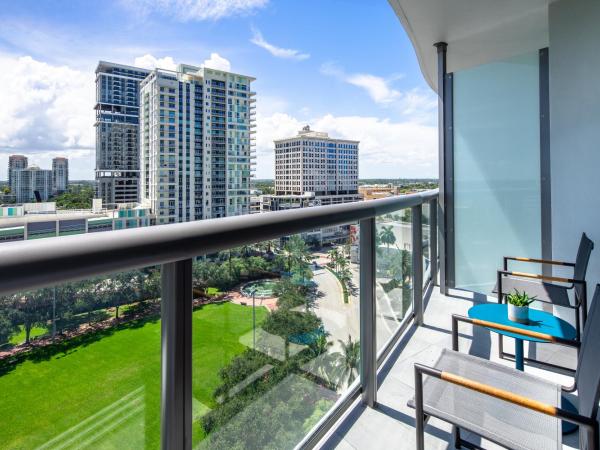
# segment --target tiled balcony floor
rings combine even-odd
[[[466,315],[472,304],[487,301],[486,297],[472,299],[472,294],[454,290],[451,297],[442,296],[436,287],[427,305],[422,327],[411,326],[391,354],[380,372],[377,407],[373,409],[365,407],[358,400],[319,445],[320,449],[346,449],[371,450],[396,448],[415,449],[414,411],[406,405],[414,393],[414,381],[413,366],[415,362],[431,365],[435,362],[443,348],[451,348],[451,313]],[[514,362],[498,359],[498,335],[476,326],[473,337],[473,327],[463,322],[460,326],[460,351],[465,352],[513,366]],[[525,343],[525,355],[563,365],[574,367],[576,360],[575,351],[554,345],[540,344],[529,349]],[[426,425],[425,449],[445,449],[454,448],[451,442],[451,425],[433,418]],[[525,371],[567,385],[572,384],[572,377],[540,369],[526,364]],[[501,448],[463,431],[462,437],[485,448]],[[563,437],[564,448],[577,448],[578,434],[574,433]],[[504,338],[505,351],[514,352],[512,339]]]

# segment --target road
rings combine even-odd
[[[330,333],[329,340],[334,343],[332,351],[341,349],[338,340],[347,341],[349,335],[355,340],[359,340],[360,333],[359,312],[359,304],[358,289],[355,296],[349,295],[349,303],[345,304],[343,300],[343,296],[340,283],[332,273],[325,269],[317,269],[314,273],[314,280],[320,293],[315,303],[314,312],[323,322],[326,331]],[[384,293],[382,288],[378,284],[377,289],[376,323],[378,348],[382,346],[392,335],[397,328],[403,316],[397,300]],[[358,265],[352,263],[350,267],[353,274],[353,282],[355,286],[359,287],[359,272]]]

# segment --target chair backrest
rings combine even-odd
[[[584,329],[581,341],[582,343],[579,355],[579,359],[575,378],[577,384],[579,404],[579,413],[584,416],[591,417],[595,419],[598,411],[598,405],[600,398],[600,290],[600,284],[598,284],[595,290],[588,316]],[[591,435],[581,428],[580,435],[580,448],[585,449],[592,448],[590,445]]]
[[[591,253],[594,247],[594,243],[589,239],[585,233],[583,233],[580,242],[575,262],[574,273],[574,278],[580,280],[585,280],[588,265]],[[582,299],[583,289],[583,285],[576,283],[575,286],[575,291],[578,299]]]

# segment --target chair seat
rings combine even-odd
[[[563,306],[572,306],[568,294],[569,289],[573,286],[564,286],[533,279],[526,279],[517,277],[507,276],[502,278],[502,290],[504,294],[513,293],[516,289],[520,292],[525,291],[531,297],[535,296],[537,300],[549,302],[556,305]],[[493,293],[497,293],[497,285],[494,285]]]
[[[473,432],[489,440],[512,449],[527,450],[557,450],[562,448],[562,433],[560,420],[496,398],[429,376],[425,376],[423,388],[424,413],[453,423],[460,427]],[[504,390],[555,406],[560,406],[561,396],[561,389],[559,385],[499,364],[476,357],[444,349],[434,368],[445,371]]]

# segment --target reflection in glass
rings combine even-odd
[[[422,248],[423,260],[423,281],[424,287],[428,282],[431,277],[430,264],[431,266],[430,254],[431,256],[430,241],[430,204],[425,202],[422,206]]]
[[[0,298],[0,392],[11,394],[0,396],[0,415],[3,419],[0,448],[160,448],[160,269],[146,268],[37,290],[21,292]]]
[[[411,209],[407,208],[388,215],[376,217],[376,295],[377,299],[376,312],[377,348],[379,351],[396,332],[400,324],[412,308],[412,224]]]
[[[358,376],[359,364],[358,276],[357,227],[352,225],[327,234],[333,238],[323,243],[323,233],[316,240],[314,232],[232,249],[197,259],[194,264],[193,391],[193,442],[195,448],[225,449],[238,448],[293,448],[334,404]]]

